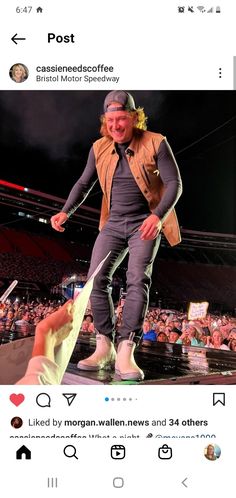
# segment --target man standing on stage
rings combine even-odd
[[[111,366],[115,361],[115,370],[122,380],[142,380],[145,376],[134,360],[134,350],[141,337],[143,323],[147,309],[153,263],[159,247],[162,231],[172,247],[181,241],[178,222],[173,208],[182,192],[182,186],[179,171],[172,152],[164,136],[158,133],[146,131],[146,118],[142,108],[136,108],[133,97],[127,92],[118,90],[109,92],[104,101],[104,113],[101,118],[101,130],[102,138],[96,141],[90,149],[87,164],[83,173],[72,189],[62,211],[51,218],[52,227],[58,231],[64,231],[62,225],[76,210],[90,191],[98,178],[103,194],[100,223],[100,232],[94,245],[89,272],[89,277],[103,258],[110,252],[109,256],[95,279],[91,297],[91,301],[96,332],[96,350],[90,357],[79,362],[78,369],[96,371]],[[115,324],[114,308],[111,297],[110,287],[113,274],[128,252],[129,256],[127,275],[127,293],[123,311],[123,319],[119,332],[117,354],[114,346]]]

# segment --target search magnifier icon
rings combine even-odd
[[[75,446],[71,445],[66,445],[68,446],[65,446],[63,451],[65,456],[69,458],[75,457],[77,460],[78,458],[76,454],[76,450]]]

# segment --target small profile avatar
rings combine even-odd
[[[21,63],[16,63],[10,68],[9,75],[13,81],[14,81],[17,83],[21,83],[25,81],[28,78],[29,74],[28,68],[23,64]]]
[[[204,456],[209,460],[214,460],[214,461],[218,459],[219,458],[221,454],[221,450],[219,446],[215,444],[209,444],[204,450]]]
[[[23,425],[23,421],[20,417],[16,416],[17,417],[13,417],[11,421],[11,425],[12,427],[17,429],[21,427]]]

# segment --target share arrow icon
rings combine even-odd
[[[69,407],[73,402],[74,400],[77,395],[77,393],[63,393],[63,395],[66,399]]]

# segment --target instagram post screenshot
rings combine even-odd
[[[232,0],[200,4],[172,0],[114,4],[105,0],[83,4],[50,0],[25,2],[13,0],[2,7],[1,19],[0,124],[1,165],[0,184],[0,458],[1,468],[0,491],[3,496],[63,497],[69,494],[128,498],[152,495],[203,497],[211,491],[216,498],[234,490],[234,439],[233,432],[236,401],[236,51],[234,22],[236,7]]]

